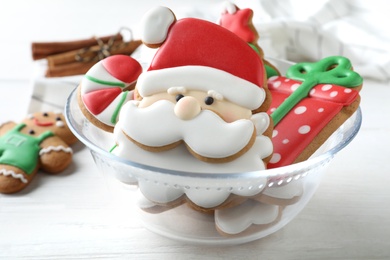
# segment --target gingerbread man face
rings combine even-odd
[[[19,124],[11,122],[3,124],[0,128],[0,193],[14,193],[19,191],[26,187],[32,180],[39,169],[43,170],[50,173],[57,173],[65,169],[71,163],[72,155],[72,149],[68,146],[77,140],[73,135],[67,126],[61,113],[47,112],[42,113],[36,113],[28,117]]]
[[[22,132],[34,131],[38,135],[46,131],[50,131],[54,133],[54,135],[59,137],[69,145],[74,143],[77,141],[76,137],[72,134],[65,121],[64,115],[60,112],[40,112],[29,115],[23,122],[28,126]]]

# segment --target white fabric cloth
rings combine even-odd
[[[250,8],[254,10],[253,22],[260,35],[259,45],[263,48],[265,56],[290,60],[295,62],[304,61],[315,61],[327,56],[340,55],[347,57],[352,61],[355,70],[359,72],[363,77],[375,79],[381,81],[390,81],[390,25],[390,16],[388,12],[390,8],[390,2],[385,0],[318,0],[314,1],[304,0],[235,0],[234,3],[241,8]],[[206,10],[190,9],[183,13],[177,17],[193,16],[217,22],[223,4],[219,3]]]

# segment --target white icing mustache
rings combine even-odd
[[[183,140],[192,151],[201,156],[209,158],[223,158],[234,155],[242,150],[252,139],[255,128],[252,120],[241,119],[231,123],[226,122],[216,114],[209,110],[203,110],[193,120],[182,120],[177,117],[174,112],[175,103],[165,100],[160,100],[150,106],[143,108],[138,108],[136,102],[129,101],[122,107],[119,119],[122,123],[122,131],[132,139],[141,144],[150,147],[162,147]]]

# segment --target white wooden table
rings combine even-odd
[[[238,246],[214,247],[188,245],[159,236],[145,229],[130,208],[126,207],[120,209],[113,205],[103,178],[98,172],[88,151],[81,145],[76,145],[73,165],[62,174],[55,176],[39,173],[31,184],[23,191],[14,195],[0,195],[0,259],[104,259],[197,259],[201,257],[207,259],[260,259],[390,259],[390,166],[389,162],[390,146],[390,84],[367,80],[361,94],[362,98],[363,124],[360,132],[350,145],[336,156],[316,193],[305,209],[290,223],[279,231],[261,240]],[[33,9],[33,2],[16,0],[7,13],[9,21],[17,23],[16,30],[27,29],[24,39],[18,30],[13,41],[1,34],[0,39],[1,48],[12,47],[12,51],[2,54],[5,58],[0,64],[0,121],[19,120],[27,113],[32,90],[31,71],[33,67],[28,52],[29,44],[34,35],[29,30],[29,8]],[[60,40],[60,33],[55,33],[54,24],[45,24],[47,30]],[[60,8],[70,11],[79,1],[67,6],[59,0]],[[118,28],[110,28],[112,22],[106,22],[101,34]],[[11,29],[0,22],[0,28],[11,34]],[[50,2],[40,0],[34,2],[41,7]],[[36,36],[49,36],[36,28]],[[0,12],[5,13],[3,8],[6,1],[1,1]],[[74,35],[85,36],[81,28]],[[63,12],[56,11],[60,19],[64,18]],[[43,17],[37,20],[34,25],[41,25]],[[62,24],[62,31],[72,30]],[[97,7],[105,4],[101,1],[96,1]],[[44,11],[40,9],[35,14],[44,15]],[[52,19],[55,14],[49,13],[46,17]],[[52,5],[48,4],[48,11],[54,10]],[[24,17],[25,23],[15,21]],[[125,21],[122,15],[117,22]],[[120,16],[127,11],[120,10]],[[1,22],[7,21],[2,15]],[[78,16],[82,11],[75,11]]]

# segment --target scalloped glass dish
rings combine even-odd
[[[154,232],[167,237],[191,243],[211,245],[215,244],[224,245],[244,243],[259,239],[277,231],[289,222],[302,210],[313,195],[329,163],[336,154],[352,141],[358,132],[362,122],[362,116],[360,108],[322,145],[310,159],[300,163],[284,167],[261,171],[230,173],[207,173],[174,171],[137,163],[120,158],[110,153],[110,149],[114,143],[112,135],[97,128],[85,118],[78,106],[76,90],[68,98],[65,110],[66,119],[70,128],[77,138],[89,148],[96,164],[113,192],[117,192],[122,198],[124,203],[128,202],[126,198],[140,196],[141,192],[137,189],[128,189],[137,185],[148,185],[154,189],[177,191],[182,194],[197,193],[203,192],[217,195],[224,192],[231,194],[256,194],[263,193],[267,195],[258,200],[245,200],[232,211],[221,210],[213,214],[201,212],[190,207],[186,203],[167,207],[154,207],[146,200],[140,199],[138,203],[133,203],[145,227]],[[229,225],[243,226],[240,232],[229,232]],[[256,220],[249,217],[243,217],[247,212],[249,216],[256,216]],[[279,67],[287,64],[279,61]]]

